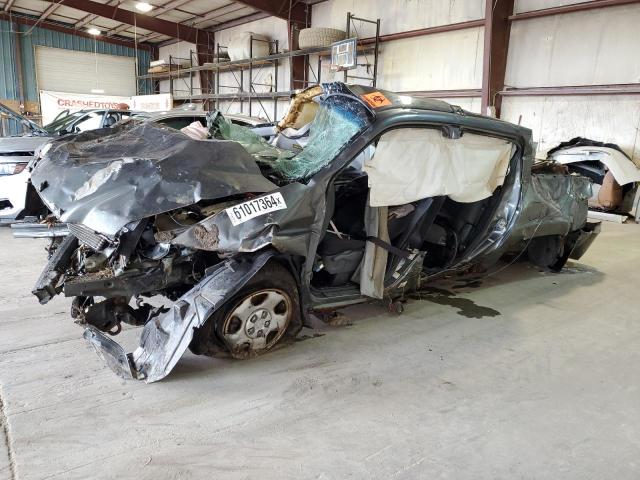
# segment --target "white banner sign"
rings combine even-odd
[[[172,95],[167,93],[168,94],[142,95],[132,96],[130,106],[132,110],[139,111],[155,112],[160,111],[166,111],[173,108],[173,102]]]
[[[116,109],[127,110],[131,108],[132,97],[101,95],[66,93],[40,90],[40,96],[42,120],[42,124],[46,125],[52,121],[62,112],[66,110],[70,112],[86,109]]]

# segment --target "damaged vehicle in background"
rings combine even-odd
[[[523,254],[539,266],[559,271],[568,258],[580,258],[599,231],[599,224],[586,222],[591,185],[586,177],[554,173],[554,168],[539,167],[532,173],[533,154],[530,129],[473,114],[441,101],[415,98],[365,87],[333,83],[293,101],[289,112],[310,111],[299,104],[315,104],[304,148],[283,149],[214,112],[208,120],[212,140],[194,140],[178,131],[150,123],[120,126],[110,131],[88,132],[55,141],[35,163],[31,179],[40,196],[60,220],[68,223],[71,234],[56,248],[33,290],[43,304],[59,293],[72,298],[72,316],[85,327],[85,337],[115,372],[124,377],[158,381],[168,374],[188,347],[196,354],[245,358],[268,351],[284,338],[296,335],[312,314],[376,299],[395,308],[404,296],[444,272],[464,270],[475,264],[490,265],[507,253]],[[129,354],[111,336],[120,332],[122,323],[143,326],[139,347]],[[154,307],[144,298],[160,295],[174,303],[169,307]]]

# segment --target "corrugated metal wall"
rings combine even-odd
[[[13,34],[10,29],[10,23],[5,21],[0,21],[0,55],[2,59],[0,62],[0,98],[13,99],[18,99],[18,92],[17,75],[15,69],[15,63],[13,60],[15,56],[15,47]]]
[[[38,45],[88,52],[94,52],[94,40],[92,39],[37,27],[33,28],[27,25],[18,25],[21,36],[21,55],[25,88],[25,100],[38,102],[38,90],[36,75],[34,47]],[[12,100],[18,100],[18,78],[16,68],[14,33],[11,28],[16,26],[7,21],[0,20],[0,53],[2,60],[0,64],[0,98]],[[136,51],[132,48],[105,42],[98,40],[96,44],[98,53],[132,57],[136,57]],[[138,61],[138,69],[141,74],[147,72],[151,58],[151,52],[140,49],[137,51]],[[153,93],[151,82],[140,82],[139,87],[141,94]]]

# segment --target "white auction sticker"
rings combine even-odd
[[[234,227],[256,217],[263,215],[267,213],[288,208],[280,191],[266,196],[258,197],[253,199],[225,209]]]

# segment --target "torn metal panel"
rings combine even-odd
[[[77,223],[112,237],[129,222],[197,203],[201,200],[211,200],[239,194],[267,192],[276,188],[274,184],[262,176],[253,158],[238,143],[218,140],[204,141],[193,140],[178,131],[151,123],[126,125],[110,129],[101,129],[59,139],[53,142],[46,155],[37,161],[32,173],[32,182],[47,205],[62,222]]]
[[[575,260],[579,260],[591,245],[601,231],[601,222],[587,222],[580,231],[572,247],[569,257]]]
[[[254,252],[269,245],[281,252],[304,256],[307,256],[310,249],[310,234],[324,219],[324,205],[326,201],[324,191],[298,183],[292,183],[265,196],[258,196],[245,203],[260,202],[263,198],[280,193],[286,207],[260,215],[237,224],[233,224],[235,206],[227,208],[189,228],[172,239],[170,243],[188,247],[193,249],[226,252]]]
[[[38,299],[41,304],[45,304],[63,290],[63,285],[59,282],[67,269],[72,256],[78,245],[77,239],[72,235],[68,235],[55,250],[33,288],[32,292]]]
[[[522,210],[513,229],[510,234],[511,238],[516,240],[527,239],[537,236],[556,235],[566,235],[572,231],[580,230],[586,223],[588,207],[587,200],[591,194],[591,181],[584,177],[568,175],[544,174],[532,174],[530,186],[526,191],[522,204]]]
[[[577,146],[575,147],[569,147],[558,150],[551,154],[550,158],[557,162],[565,165],[586,162],[601,162],[612,174],[619,185],[624,185],[634,182],[640,182],[640,169],[625,154],[618,150],[609,147],[591,146]]]
[[[132,353],[126,354],[121,346],[101,332],[91,327],[86,329],[84,336],[113,371],[124,378],[144,379],[148,383],[158,381],[168,375],[189,345],[193,336],[193,331],[203,325],[206,320],[253,276],[262,268],[273,255],[273,252],[265,252],[254,256],[244,257],[239,261],[233,259],[218,265],[197,285],[175,302],[170,311],[150,321],[144,326],[139,347]]]

